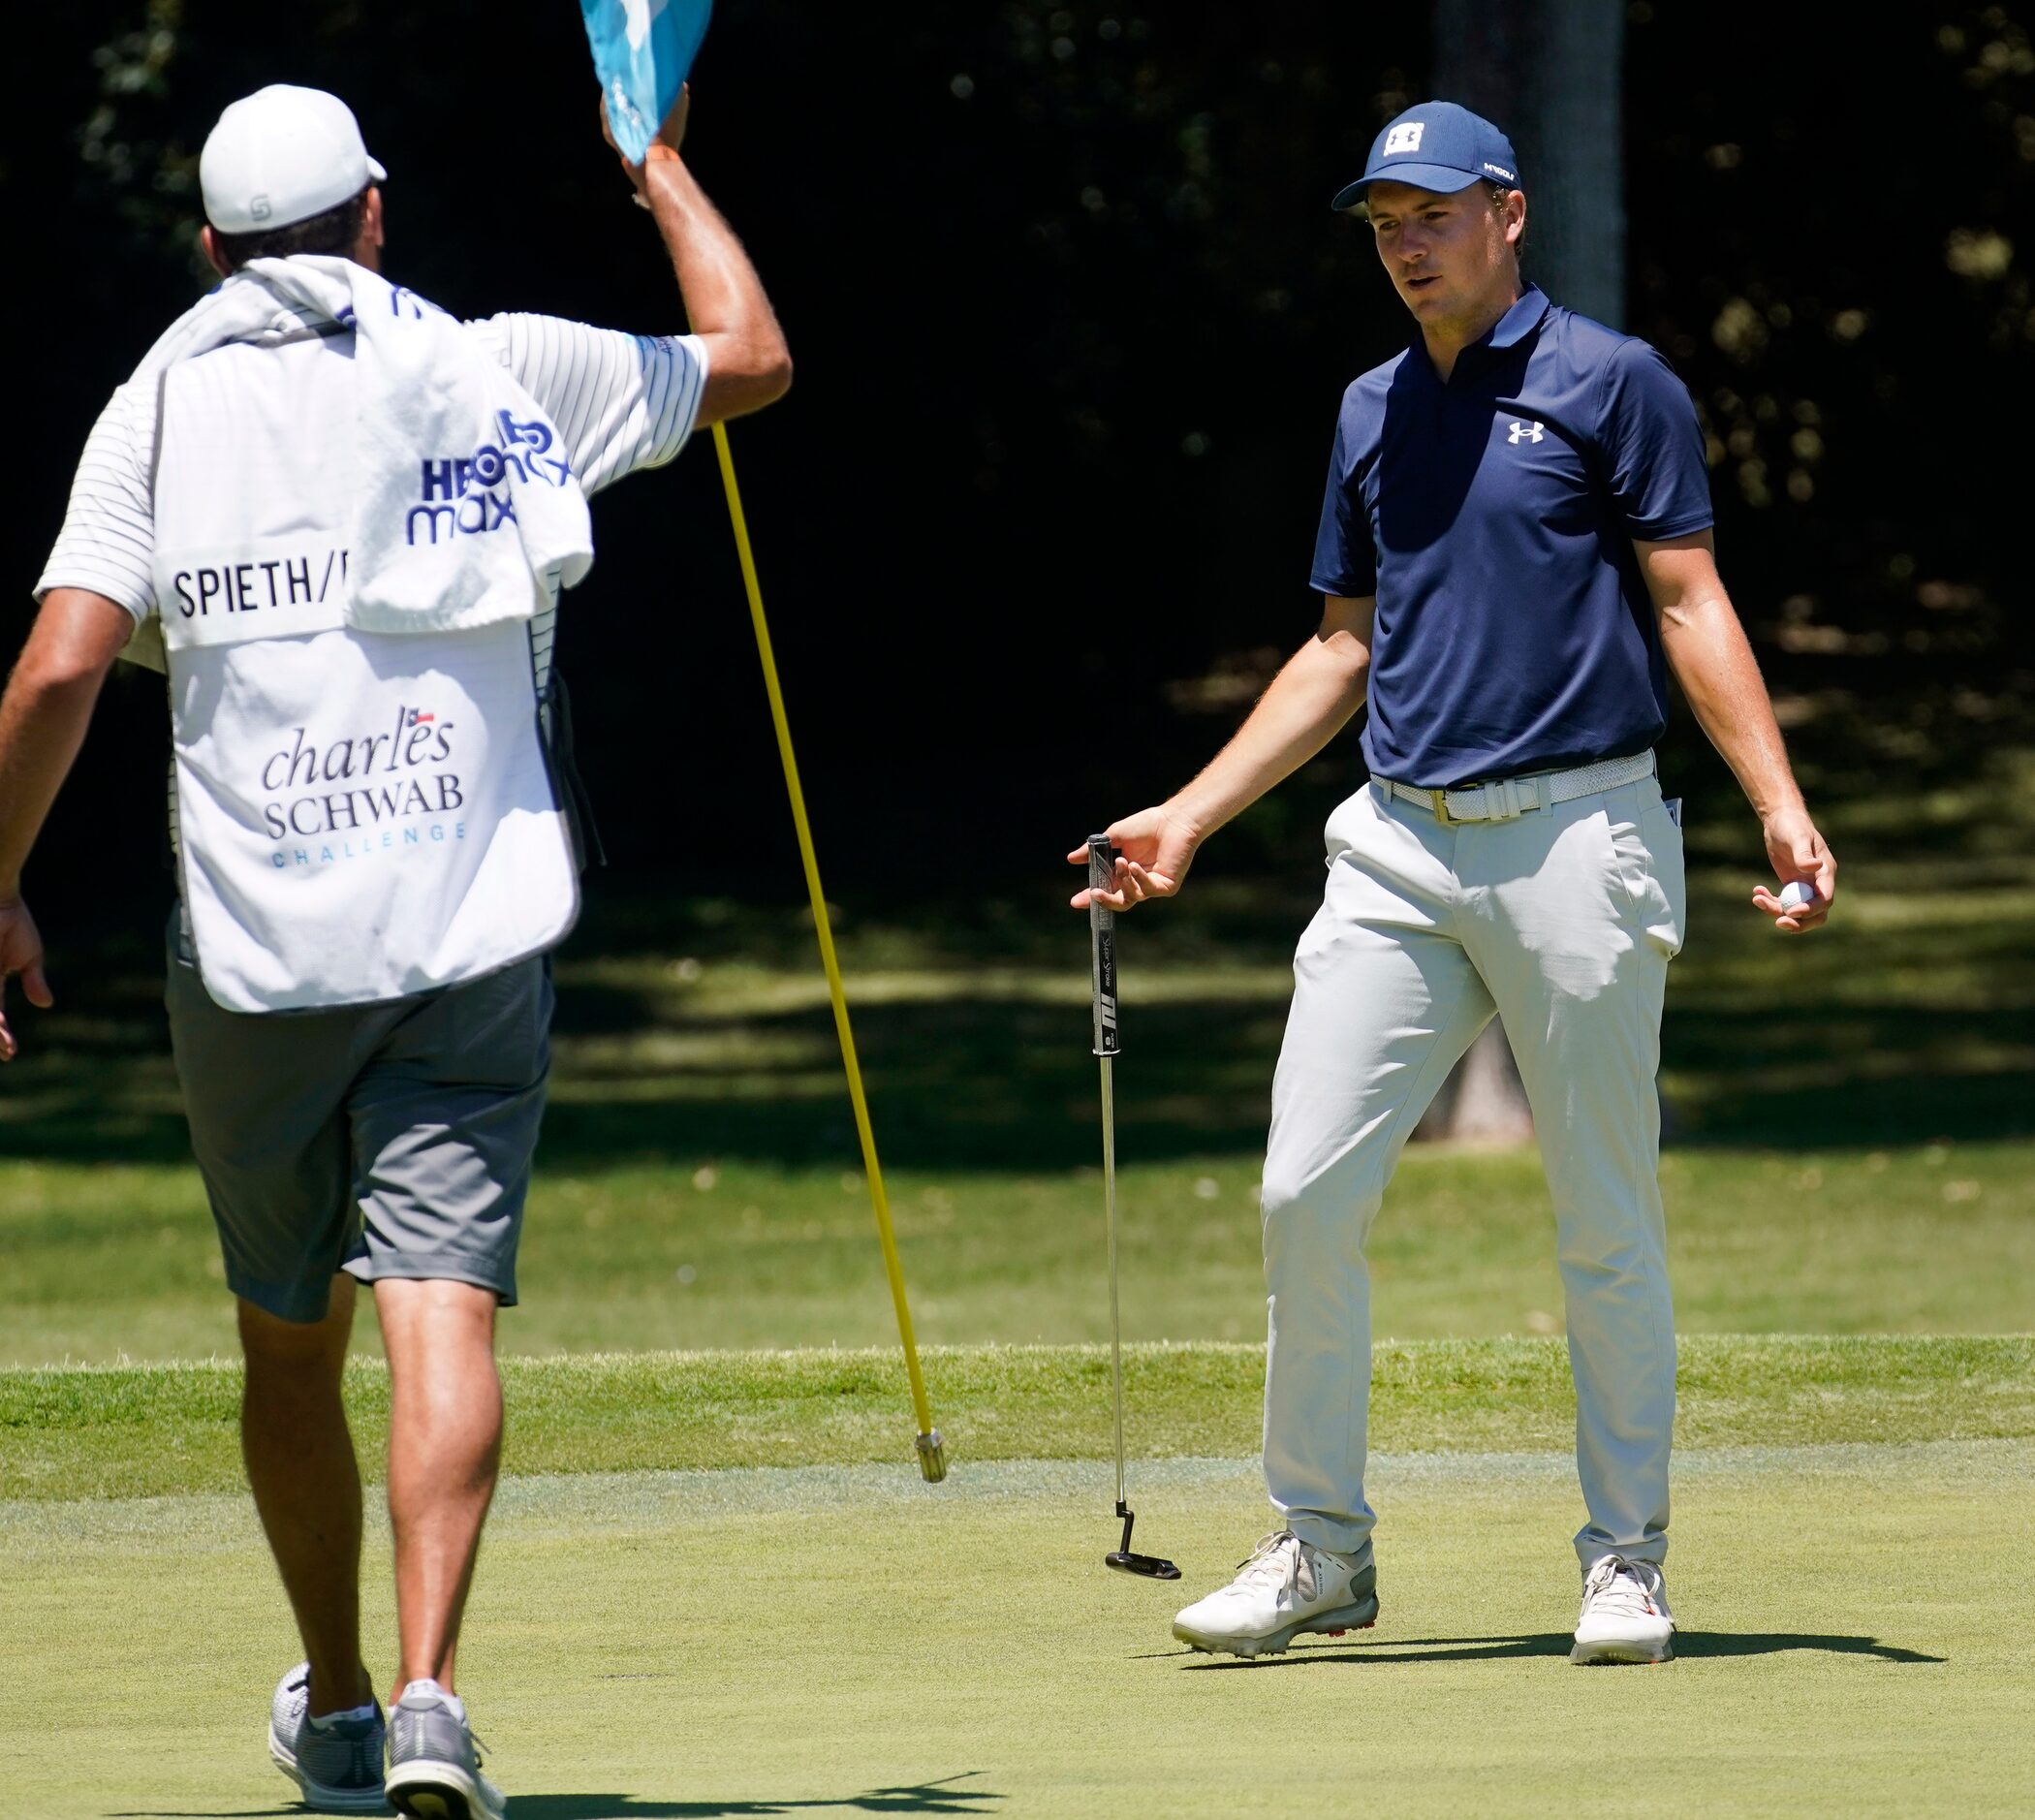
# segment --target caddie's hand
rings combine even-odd
[[[1814,885],[1817,901],[1794,910],[1784,908],[1776,893],[1763,886],[1754,891],[1752,904],[1774,918],[1774,927],[1785,933],[1800,933],[1820,926],[1827,920],[1835,894],[1836,862],[1804,809],[1796,808],[1774,812],[1766,819],[1764,828],[1767,856],[1780,884],[1801,881]]]
[[[1173,896],[1179,891],[1203,835],[1178,812],[1161,804],[1111,824],[1106,832],[1120,855],[1115,863],[1115,889],[1098,894],[1103,906],[1123,912],[1143,902]],[[1067,856],[1069,863],[1085,868],[1089,860],[1085,842]],[[1071,907],[1081,911],[1089,906],[1091,893],[1085,888],[1071,896]]]
[[[24,901],[16,897],[0,900],[0,1061],[12,1061],[19,1047],[5,1015],[4,994],[7,980],[18,972],[26,998],[38,1008],[48,1009],[54,1003],[43,970],[44,954],[40,935]]]
[[[677,158],[689,116],[689,85],[682,85],[679,97],[646,152],[644,164],[632,164],[621,152],[612,133],[604,95],[599,106],[603,139],[615,152],[639,196],[643,192],[645,165],[662,157]]]

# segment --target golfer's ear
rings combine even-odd
[[[198,239],[205,258],[217,274],[222,278],[232,275],[232,268],[225,259],[214,230],[208,223],[199,225]]]
[[[360,239],[367,246],[378,251],[386,244],[383,194],[378,185],[371,185],[367,191],[363,207]]]

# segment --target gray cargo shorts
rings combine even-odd
[[[314,1323],[327,1313],[333,1275],[340,1269],[365,1283],[385,1278],[455,1280],[493,1290],[504,1305],[516,1303],[516,1255],[548,1084],[552,991],[548,957],[537,957],[477,981],[390,1004],[259,1016],[227,1011],[210,998],[189,958],[180,957],[173,918],[165,1000],[194,1146],[222,1243],[228,1286],[237,1295],[282,1320]]]

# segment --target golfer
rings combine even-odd
[[[1675,1349],[1658,1177],[1657,1038],[1668,964],[1683,942],[1684,888],[1678,806],[1661,799],[1652,749],[1666,728],[1669,668],[1750,799],[1777,884],[1811,883],[1815,899],[1792,913],[1765,888],[1752,902],[1791,935],[1825,920],[1836,868],[1797,790],[1758,671],[1715,569],[1703,440],[1689,396],[1654,349],[1563,309],[1519,275],[1527,204],[1513,149],[1497,127],[1457,106],[1429,101],[1390,122],[1335,207],[1365,201],[1380,261],[1417,326],[1409,348],[1348,387],[1334,438],[1311,582],[1326,597],[1319,631],[1284,667],[1236,737],[1187,789],[1108,830],[1122,854],[1107,903],[1121,909],[1178,892],[1202,841],[1314,755],[1367,702],[1362,746],[1371,778],[1328,822],[1326,899],[1297,949],[1295,996],[1276,1076],[1262,1204],[1268,1311],[1264,1465],[1279,1525],[1230,1584],[1178,1614],[1174,1634],[1194,1647],[1249,1656],[1284,1650],[1297,1634],[1367,1626],[1379,1610],[1364,1477],[1370,1334],[1365,1239],[1407,1135],[1482,1026],[1500,1015],[1532,1108],[1557,1219],[1586,1522],[1575,1541],[1584,1579],[1573,1661],[1665,1661],[1674,1626],[1665,1588]]]
[[[496,1308],[517,1301],[516,1255],[548,1071],[549,950],[571,927],[579,901],[565,718],[550,659],[558,596],[591,561],[585,494],[675,455],[694,426],[766,406],[789,386],[788,352],[755,271],[679,157],[685,100],[629,178],[663,236],[694,333],[634,336],[528,314],[462,324],[381,275],[385,178],[345,104],[317,90],[275,85],[228,107],[202,150],[203,245],[223,282],[162,337],[91,431],[58,543],[38,586],[42,608],[0,706],[0,977],[19,973],[31,1003],[48,1006],[41,938],[20,894],[20,874],[113,661],[123,654],[167,668],[173,753],[171,815],[178,883],[166,990],[175,1058],[245,1349],[244,1450],[251,1488],[304,1645],[273,1697],[269,1749],[312,1809],[502,1820],[504,1797],[482,1773],[454,1675],[460,1621],[499,1460],[503,1410],[492,1347]],[[372,1285],[392,1380],[389,1472],[400,1656],[387,1736],[359,1634],[361,1493],[340,1391],[358,1281]]]

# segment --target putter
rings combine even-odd
[[[1117,1023],[1113,913],[1093,894],[1113,888],[1116,852],[1105,833],[1088,837],[1093,1023],[1093,1051],[1100,1065],[1105,1197],[1111,1316],[1116,1504],[1114,1513],[1123,1524],[1119,1548],[1104,1556],[1107,1567],[1166,1582],[1180,1579],[1180,1571],[1171,1559],[1131,1552],[1135,1517],[1125,1499],[1125,1453],[1114,1181],[1112,1064],[1121,1048]]]

